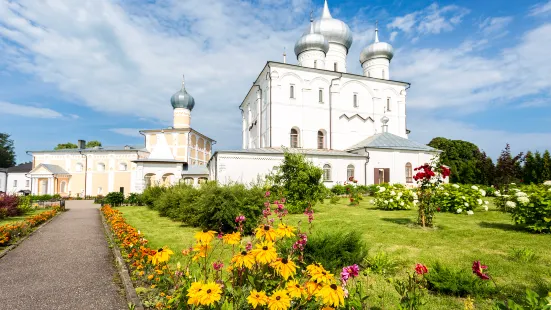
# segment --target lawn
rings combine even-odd
[[[0,226],[16,222],[24,221],[26,217],[36,215],[42,213],[42,212],[50,210],[51,209],[35,209],[23,215],[19,216],[12,217],[8,217],[3,219],[0,219]]]
[[[492,208],[488,211],[476,211],[472,216],[443,213],[436,213],[434,229],[422,229],[415,226],[416,210],[400,211],[384,211],[374,208],[366,199],[357,207],[347,206],[344,200],[334,205],[326,203],[315,208],[314,233],[321,231],[347,231],[352,229],[361,231],[372,255],[378,251],[384,251],[400,262],[403,268],[396,276],[401,277],[417,263],[423,263],[429,266],[438,261],[448,266],[470,270],[473,261],[480,260],[489,267],[489,272],[495,279],[499,287],[510,294],[521,295],[527,287],[540,292],[551,291],[551,236],[528,233],[513,225],[509,215],[497,211]],[[153,249],[165,245],[177,252],[172,262],[184,259],[179,252],[193,243],[193,235],[198,229],[184,226],[167,218],[160,217],[157,212],[144,207],[120,207],[129,224],[141,230]],[[372,304],[382,308],[394,309],[397,297],[392,288],[381,276],[372,276],[371,280],[374,286],[370,299]],[[425,309],[464,309],[463,299],[439,295],[431,295]],[[527,263],[516,260],[512,254],[513,249],[525,249],[534,251],[537,256],[534,261]],[[292,215],[287,218],[289,223],[296,225],[302,220],[303,230],[307,229],[305,215]],[[477,299],[475,303],[477,309],[490,309],[493,301]]]

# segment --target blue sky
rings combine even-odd
[[[192,115],[192,126],[218,141],[217,149],[239,148],[241,144],[239,104],[267,60],[281,61],[284,46],[288,52],[288,62],[297,63],[292,51],[295,42],[307,26],[309,10],[320,16],[323,0],[197,0],[123,1],[89,0],[70,1],[0,0],[0,132],[10,133],[15,142],[18,162],[31,160],[25,151],[51,149],[58,143],[75,142],[79,139],[102,141],[104,145],[139,144],[144,142],[137,130],[170,126],[172,111],[168,98],[180,88],[181,76],[185,72],[187,89],[197,100]],[[358,60],[360,51],[372,41],[374,22],[379,21],[381,39],[389,42],[395,47],[395,56],[391,64],[391,78],[412,83],[407,99],[408,127],[412,132],[410,138],[425,143],[437,136],[472,141],[495,158],[508,141],[514,152],[551,149],[551,63],[548,56],[551,50],[551,1],[384,1],[328,0],[332,15],[346,22],[354,32],[354,42],[348,56],[349,73],[362,73]]]

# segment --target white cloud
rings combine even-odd
[[[509,32],[504,30],[513,19],[513,17],[509,16],[505,16],[503,17],[491,17],[487,18],[481,23],[479,27],[484,35],[495,35],[492,37],[496,38],[496,34],[501,37],[507,34]]]
[[[551,13],[551,1],[549,1],[547,2],[541,3],[534,6],[532,8],[529,13],[529,15],[534,16],[541,15],[545,15]]]
[[[144,137],[138,132],[142,129],[134,128],[112,128],[108,130],[110,131],[121,135],[132,137]]]
[[[15,104],[7,102],[0,101],[0,111],[2,111],[2,114],[14,115],[23,117],[38,118],[44,118],[48,119],[59,118],[63,117],[63,115],[51,109],[47,108],[36,107],[27,105],[23,105]]]

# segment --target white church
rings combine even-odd
[[[209,178],[223,184],[233,182],[248,183],[260,181],[282,162],[285,151],[302,153],[309,160],[324,170],[323,181],[327,187],[346,182],[352,176],[361,184],[398,183],[413,184],[413,168],[431,161],[440,151],[409,139],[406,123],[406,90],[410,87],[409,83],[391,80],[390,64],[394,51],[390,44],[379,41],[377,27],[374,42],[362,50],[358,56],[363,69],[363,75],[348,73],[346,64],[349,50],[353,42],[352,31],[343,21],[333,18],[325,1],[321,19],[311,20],[308,28],[295,44],[294,51],[297,57],[298,65],[269,61],[259,74],[240,106],[242,117],[242,149],[216,151],[208,162]]]

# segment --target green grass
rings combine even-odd
[[[24,221],[26,217],[36,215],[42,213],[42,212],[50,210],[51,209],[35,209],[25,214],[20,216],[10,217],[5,218],[0,220],[0,226],[16,222]]]
[[[414,225],[417,216],[415,210],[399,211],[386,211],[375,209],[366,198],[358,207],[349,207],[344,200],[334,205],[328,204],[318,205],[315,209],[314,231],[335,231],[360,230],[373,255],[380,250],[387,252],[392,257],[401,261],[403,267],[398,274],[399,278],[412,269],[415,263],[423,263],[429,266],[439,261],[448,266],[470,270],[473,261],[480,260],[489,267],[489,272],[495,279],[500,288],[510,296],[517,298],[523,295],[525,287],[543,293],[551,290],[551,236],[528,233],[513,224],[509,215],[499,212],[492,208],[487,212],[478,210],[472,216],[443,213],[437,213],[435,217],[435,229],[422,229]],[[144,207],[120,207],[129,224],[141,230],[153,249],[166,245],[176,252],[173,263],[182,258],[180,251],[192,244],[196,228],[186,227],[167,218],[159,217],[157,212]],[[371,280],[374,287],[370,299],[373,305],[383,306],[380,296],[385,295],[384,308],[393,309],[398,298],[392,287],[380,276],[373,276]],[[463,309],[463,299],[439,295],[431,295],[425,309]],[[514,252],[519,249],[536,253],[536,258],[527,263],[515,257]],[[307,230],[305,215],[293,215],[288,217],[288,223],[296,225],[302,220],[302,229]],[[478,299],[474,302],[478,309],[490,309],[494,301]]]

